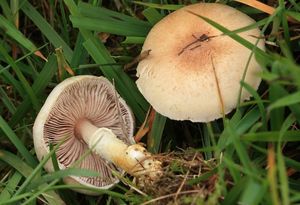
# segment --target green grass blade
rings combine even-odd
[[[221,201],[221,205],[230,205],[237,204],[243,190],[246,185],[247,181],[248,181],[248,177],[246,176],[244,176],[237,182],[236,183],[230,190],[225,197],[223,201]]]
[[[0,29],[1,27],[3,31],[13,39],[19,43],[19,45],[21,45],[25,48],[32,52],[36,51],[37,49],[37,47],[21,33],[13,24],[2,16],[0,14]]]
[[[285,205],[289,205],[290,203],[289,193],[288,176],[286,169],[287,169],[285,164],[284,157],[282,151],[282,144],[280,139],[280,143],[277,144],[277,164],[279,180],[281,192],[282,204]],[[281,140],[284,136],[284,135],[296,121],[295,117],[291,114],[290,114],[283,123],[280,131],[280,135],[279,137]]]
[[[107,9],[103,7],[99,7],[91,6],[93,5],[87,3],[79,2],[78,5],[78,10],[81,15],[85,17],[95,18],[96,19],[109,21],[118,22],[122,22],[133,25],[139,26],[143,26],[148,28],[149,29],[151,28],[151,24],[150,26],[149,22],[143,21],[133,17],[117,12]]]
[[[255,107],[244,114],[242,118],[238,121],[231,120],[232,125],[235,125],[234,129],[235,129],[237,134],[240,135],[244,133],[249,129],[258,121],[260,117],[260,113],[258,108],[256,107]]]
[[[27,179],[28,181],[28,177],[32,177],[39,176],[34,173],[34,169],[32,168],[21,159],[15,155],[11,153],[4,150],[0,150],[0,159],[4,161],[8,164],[14,168],[26,178],[25,182]],[[43,195],[50,205],[63,205],[64,203],[56,193],[52,191],[48,191],[50,192],[45,192]],[[17,201],[23,198],[25,198],[20,196],[22,195],[16,196],[15,195],[9,200],[12,201]],[[32,194],[31,192],[29,196],[33,195]]]
[[[289,31],[290,29],[288,24],[287,15],[285,11],[286,11],[285,5],[285,1],[281,0],[277,1],[279,2],[279,7],[282,8],[281,12],[278,13],[278,16],[281,21],[281,25],[283,29],[284,36],[285,42],[288,46],[289,48],[291,44],[290,39],[290,31]]]
[[[0,204],[3,201],[7,200],[11,198],[13,192],[16,190],[18,185],[23,177],[19,172],[15,172],[11,177],[7,183],[7,184],[3,190],[1,191],[0,196]]]
[[[236,112],[234,116],[230,121],[230,122],[238,135],[240,135],[244,133],[254,125],[260,117],[260,113],[258,109],[256,107],[245,114],[244,115],[242,119],[240,119],[240,114],[238,110]],[[232,139],[231,136],[228,136],[227,130],[226,126],[225,129],[222,133],[218,142],[218,144],[219,150],[223,150],[224,148],[232,143]]]
[[[263,184],[251,179],[249,179],[243,188],[243,192],[239,201],[239,203],[244,204],[249,204],[253,205],[260,204],[261,200],[266,192],[267,190],[265,185]]]
[[[235,34],[243,32],[254,29],[259,28],[261,26],[265,25],[269,20],[270,19],[267,18],[263,19],[247,26],[231,31],[231,33],[235,33]]]
[[[300,162],[297,161],[288,157],[283,156],[284,158],[284,162],[285,162],[287,167],[290,167],[298,171],[300,171]],[[261,146],[256,145],[253,143],[249,145],[251,145],[251,147],[252,147],[261,154],[266,155],[267,155],[267,151],[266,149],[261,147]]]
[[[1,68],[0,73],[2,82],[13,86],[20,96],[24,99],[26,97],[26,93],[20,82],[14,78],[14,77],[11,73],[6,70],[0,65],[0,70]]]
[[[277,100],[281,100],[280,99],[290,95],[288,91],[282,86],[278,84],[276,84],[276,94],[279,94],[278,99],[274,100],[272,100],[275,104]],[[298,122],[300,122],[300,106],[299,108],[298,104],[291,104],[293,105],[289,105],[288,107],[292,112],[295,116]],[[275,109],[270,110],[270,114],[272,114],[272,112],[280,110],[284,110],[285,109],[284,105],[283,107],[279,107]],[[273,84],[269,87],[272,88]],[[281,116],[282,119],[285,116]],[[282,122],[280,125],[280,129],[282,124]],[[270,96],[270,100],[271,98],[273,96]],[[271,93],[271,90],[270,91]]]
[[[88,53],[87,52],[83,46],[84,40],[83,36],[80,33],[77,37],[76,42],[74,47],[74,51],[71,62],[70,63],[71,68],[76,68],[85,63],[84,60],[85,59],[88,57]],[[82,72],[82,70],[77,70],[76,72],[77,74],[81,74]]]
[[[20,81],[24,89],[30,98],[32,104],[35,109],[38,110],[40,106],[39,105],[37,98],[29,84],[27,80],[22,73],[14,61],[9,55],[6,51],[6,49],[0,43],[0,54],[2,54],[6,60],[12,67]]]
[[[34,90],[35,95],[39,96],[41,93],[47,86],[53,77],[57,70],[57,66],[56,57],[53,55],[51,55],[48,60],[48,61],[42,69],[42,71],[38,75],[35,81],[32,86],[33,92]],[[18,106],[16,111],[14,115],[11,118],[9,122],[10,126],[14,126],[21,121],[30,109],[31,103],[29,97],[26,97],[22,103]]]
[[[183,7],[184,5],[167,4],[162,4],[150,3],[138,1],[133,1],[133,3],[140,5],[146,6],[147,7],[159,9],[170,10],[176,10]]]
[[[294,93],[289,95],[282,98],[281,98],[270,105],[268,108],[269,111],[274,109],[277,108],[283,107],[299,103],[300,101],[300,91],[298,91]]]
[[[131,36],[127,36],[123,42],[121,43],[124,44],[143,44],[145,40],[145,37],[139,37]]]
[[[275,131],[280,129],[284,119],[283,120],[284,114],[284,109],[283,107],[281,108],[274,109],[270,111],[270,123],[271,129]],[[282,92],[281,86],[277,84],[274,83],[270,85],[269,92],[269,97],[271,102],[273,102],[277,101],[281,97],[285,95],[284,92]]]
[[[262,119],[262,124],[263,122],[262,128],[263,130],[267,130],[267,123],[266,110],[261,98],[256,91],[256,90],[246,83],[245,82],[241,82],[242,87],[243,87],[255,98],[257,106],[258,106],[260,113],[260,115]]]
[[[143,122],[147,108],[148,104],[144,99],[137,89],[136,85],[132,81],[124,72],[121,67],[113,66],[99,66],[104,75],[110,80],[114,80],[115,85],[118,91],[132,109],[140,123]],[[88,39],[84,44],[84,46],[88,52],[92,57],[96,63],[100,64],[115,63],[115,62],[111,57],[105,48],[104,45],[95,39]]]
[[[250,50],[251,50],[256,54],[263,56],[265,59],[269,59],[270,63],[272,58],[272,57],[262,50],[255,45],[251,43],[245,39],[241,37],[232,31],[229,30],[221,25],[210,19],[195,13],[190,11],[186,11],[193,15],[197,16],[214,27],[222,32],[223,32],[224,35],[227,35],[236,41]]]
[[[300,89],[300,78],[297,76],[300,76],[300,66],[286,57],[282,56],[274,55],[273,61],[272,64],[269,64],[273,67],[271,68],[275,67],[279,70],[282,76],[283,77],[287,77],[290,79],[292,79],[293,80],[286,83],[291,83],[297,86],[298,89]]]
[[[300,7],[299,3],[294,0],[289,0],[289,2],[295,7],[293,8],[299,12],[300,11]],[[298,18],[300,19],[300,17]],[[298,3],[298,4],[297,5],[297,3]],[[300,21],[300,20],[299,20],[299,21]]]
[[[227,129],[228,135],[232,136],[233,142],[234,148],[235,146],[235,151],[236,151],[239,158],[244,167],[244,168],[247,172],[251,172],[255,173],[254,167],[252,165],[251,161],[247,152],[246,146],[240,141],[239,137],[236,132],[235,129],[233,129],[232,125],[231,125],[228,120],[226,124],[225,124]]]
[[[46,190],[50,187],[54,186],[59,180],[55,180],[53,181],[49,184],[47,184],[36,191],[35,193],[31,194],[29,198],[20,205],[23,205],[32,204],[34,200],[36,200],[37,197],[46,192]],[[63,201],[59,201],[59,204],[64,205],[65,203]]]
[[[64,41],[60,36],[51,26],[39,13],[27,0],[24,0],[22,3],[21,9],[34,23],[40,30],[43,34],[56,48],[61,47],[63,48],[64,54],[66,58],[69,63],[71,60],[73,55],[73,51],[71,49]]]
[[[22,161],[22,159],[15,155],[9,152],[4,150],[0,150],[0,159],[5,162],[11,166],[24,176],[26,177],[30,175],[32,170],[32,166],[27,163]]]
[[[160,145],[162,138],[163,131],[165,126],[165,123],[167,118],[156,112],[154,120],[152,125],[152,129],[149,135],[148,136],[148,150],[153,153],[158,153]]]
[[[253,133],[247,133],[242,136],[241,135],[241,140],[255,142],[253,141],[262,142],[281,142],[279,141],[288,142],[295,142],[300,141],[300,136],[298,131],[292,130],[294,131],[289,131],[285,132],[282,138],[282,141],[280,138],[280,132],[278,131],[261,132]]]
[[[163,15],[159,13],[156,9],[152,8],[148,8],[144,10],[143,13],[143,14],[149,22],[153,25],[154,25],[164,17]]]
[[[1,86],[0,89],[0,98],[3,104],[11,114],[14,114],[16,110],[16,108],[10,99],[7,95],[3,88]]]
[[[72,20],[73,27],[88,30],[94,31],[105,32],[118,35],[127,36],[138,36],[142,37],[146,35],[149,31],[150,28],[148,27],[137,25],[131,24],[127,22],[119,21],[114,21],[103,19],[99,19],[87,17],[77,16],[70,16],[71,22]]]
[[[189,179],[187,182],[187,184],[192,185],[198,184],[202,182],[207,180],[215,174],[217,173],[217,168],[214,168],[213,170],[206,172],[200,176],[192,179]]]
[[[26,148],[23,143],[13,131],[4,119],[0,115],[0,127],[7,137],[12,143],[25,160],[30,166],[35,166],[37,163],[35,159],[32,155]]]
[[[33,194],[31,193],[27,193],[20,195],[16,197],[3,201],[0,202],[0,205],[4,205],[6,204],[10,205],[14,203],[15,202],[17,202],[23,199],[31,196]]]
[[[62,141],[54,147],[54,149],[49,152],[40,162],[32,171],[26,178],[26,179],[16,192],[14,195],[15,196],[16,196],[24,192],[28,186],[36,177],[40,177],[39,173],[43,168],[43,167],[48,161],[57,149],[61,144],[64,141]]]
[[[46,183],[50,183],[55,180],[60,180],[66,177],[71,176],[95,177],[99,176],[99,172],[94,171],[80,168],[67,168],[69,169],[60,170],[44,175],[39,179],[31,183],[27,188],[28,190],[32,189],[36,189],[41,185]]]
[[[8,20],[12,21],[13,19],[13,17],[9,6],[7,1],[0,1],[0,5],[2,9],[2,11],[4,15]]]
[[[102,43],[97,39],[96,39],[92,33],[84,29],[80,28],[80,32],[85,40],[86,40],[83,45],[94,60],[97,64],[104,65],[112,64],[108,66],[99,66],[105,77],[107,77],[110,81],[114,81],[116,88],[120,94],[125,100],[132,109],[139,123],[143,122],[146,112],[148,108],[148,104],[142,96],[137,89],[136,85],[133,83],[131,78],[127,75],[123,71],[120,66],[113,66],[115,63],[114,59],[110,55],[110,54],[106,49]],[[63,0],[69,9],[72,15],[76,16],[80,14],[76,5],[73,0]]]
[[[110,190],[106,190],[104,189],[100,190],[96,188],[84,186],[82,185],[71,184],[69,185],[57,185],[50,187],[47,190],[47,191],[50,190],[69,189],[82,189],[86,190],[93,191],[100,194],[107,194],[107,195],[122,199],[126,200],[127,201],[133,201],[134,203],[134,197],[129,197],[124,194],[116,192]]]

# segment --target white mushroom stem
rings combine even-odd
[[[140,178],[140,177],[147,178],[151,180],[154,180],[161,176],[161,162],[153,158],[153,157],[142,145],[138,144],[131,145],[129,146],[119,139],[116,136],[110,129],[104,128],[99,128],[95,126],[90,122],[88,120],[84,120],[78,125],[78,129],[83,139],[94,152],[98,154],[103,158],[111,162],[133,176]]]

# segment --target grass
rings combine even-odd
[[[129,178],[110,190],[98,191],[101,196],[86,196],[70,190],[80,187],[76,185],[66,185],[61,181],[66,175],[95,176],[93,172],[72,168],[62,171],[58,170],[52,173],[46,173],[42,168],[47,159],[56,160],[51,154],[39,163],[34,153],[31,128],[34,120],[47,95],[60,80],[70,76],[70,68],[77,75],[83,74],[102,75],[115,82],[116,88],[132,109],[136,117],[137,128],[144,122],[149,106],[137,89],[134,80],[134,71],[124,72],[123,67],[138,56],[145,37],[153,25],[171,11],[178,9],[188,2],[197,1],[175,1],[170,0],[134,2],[125,0],[113,1],[90,0],[85,2],[72,0],[51,0],[47,1],[27,0],[1,0],[0,5],[2,13],[0,17],[0,94],[1,98],[0,111],[0,204],[63,204],[63,200],[67,204],[146,204],[159,201],[155,194],[143,194],[133,189]],[[204,156],[203,162],[207,163],[214,159],[217,163],[214,168],[195,178],[187,181],[194,186],[216,178],[213,188],[205,200],[200,198],[196,201],[192,201],[192,197],[184,192],[171,194],[163,199],[184,204],[284,204],[300,204],[300,188],[299,184],[300,164],[300,134],[299,130],[300,116],[300,68],[299,64],[300,40],[300,4],[293,0],[279,0],[271,15],[262,12],[259,6],[255,8],[247,6],[237,1],[222,1],[252,16],[258,22],[248,27],[233,32],[204,17],[200,17],[252,51],[262,68],[261,76],[263,81],[258,91],[253,90],[248,84],[240,84],[254,96],[250,101],[243,103],[233,112],[223,119],[208,123],[175,122],[156,113],[150,131],[143,141],[148,143],[149,150],[156,153],[168,152],[180,148],[184,150],[191,146]],[[267,51],[260,50],[236,34],[253,27],[260,27],[267,41]],[[178,172],[182,167],[172,164],[171,169]],[[108,34],[108,39],[104,39],[101,34]]]

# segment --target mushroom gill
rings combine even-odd
[[[133,144],[128,137],[133,135],[133,131],[131,113],[120,99],[118,95],[111,85],[107,82],[102,80],[92,78],[92,79],[81,80],[71,84],[59,95],[44,125],[44,140],[49,148],[50,143],[55,146],[63,140],[65,141],[56,151],[57,160],[66,168],[70,166],[75,162],[80,159],[89,148],[80,135],[76,130],[76,127],[81,120],[87,120],[99,128],[104,127],[111,129],[116,136],[127,144]],[[110,170],[118,170],[112,163],[107,163],[101,157],[94,153],[90,153],[82,160],[79,166],[80,168],[92,170],[96,171],[100,173],[100,177],[80,177],[84,182],[97,186],[103,186],[108,185],[116,181]]]

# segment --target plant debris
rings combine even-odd
[[[218,179],[216,172],[217,162],[213,159],[208,161],[204,160],[202,155],[199,151],[191,149],[168,153],[157,156],[157,159],[161,161],[162,163],[163,172],[159,180],[152,182],[145,180],[139,180],[137,184],[141,191],[152,197],[152,200],[146,202],[143,204],[169,205],[174,204],[198,204],[205,201],[210,194],[215,191],[215,185]]]

